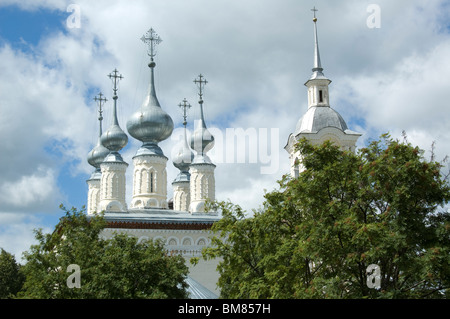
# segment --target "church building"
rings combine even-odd
[[[174,126],[172,118],[161,107],[156,94],[154,75],[156,47],[162,40],[151,28],[141,39],[148,47],[150,77],[148,93],[140,108],[127,120],[126,127],[129,135],[143,143],[133,157],[132,170],[133,186],[131,202],[126,200],[125,177],[129,164],[125,162],[119,152],[128,142],[128,136],[121,128],[117,120],[118,82],[124,78],[116,69],[109,76],[113,82],[113,101],[112,124],[106,131],[102,133],[102,106],[106,100],[101,93],[95,98],[99,106],[99,135],[97,144],[88,156],[88,161],[95,169],[88,181],[88,192],[87,209],[89,215],[104,211],[108,226],[102,234],[106,238],[113,236],[114,232],[121,232],[138,237],[139,241],[154,239],[163,239],[167,251],[186,257],[190,272],[188,280],[193,298],[215,298],[220,294],[216,286],[218,278],[217,266],[218,260],[201,260],[197,266],[191,266],[188,260],[192,257],[200,257],[202,249],[211,243],[211,226],[222,217],[216,212],[205,212],[205,202],[215,200],[215,166],[206,153],[214,147],[214,138],[207,128],[203,112],[204,104],[203,97],[206,80],[201,74],[193,81],[198,87],[200,115],[197,125],[188,143],[186,131],[187,119],[187,109],[191,107],[185,99],[178,105],[183,109],[184,141],[171,162],[180,171],[172,183],[173,191],[173,205],[169,204],[167,196],[167,177],[166,168],[169,160],[158,144],[171,136]],[[355,151],[355,143],[361,134],[350,130],[341,115],[330,106],[329,86],[331,82],[324,74],[320,59],[317,29],[316,9],[314,7],[314,63],[311,76],[306,82],[308,101],[308,109],[298,122],[294,132],[289,137],[285,149],[289,154],[292,176],[296,177],[301,171],[301,155],[294,147],[298,140],[305,136],[312,144],[319,144],[326,140],[330,140],[344,149]]]
[[[133,186],[131,202],[126,201],[126,171],[129,165],[123,159],[119,152],[128,144],[128,136],[119,125],[117,117],[118,97],[118,82],[124,78],[116,68],[109,76],[113,83],[113,101],[112,124],[106,131],[102,133],[102,105],[106,100],[101,93],[95,98],[99,106],[99,136],[97,144],[88,155],[88,162],[96,169],[87,181],[88,187],[87,215],[103,212],[108,225],[102,234],[105,238],[113,237],[114,232],[121,232],[138,237],[139,241],[154,239],[164,240],[168,252],[182,255],[190,269],[188,281],[192,293],[202,291],[202,296],[217,297],[218,293],[216,285],[218,278],[216,268],[218,261],[201,261],[195,266],[191,266],[188,260],[192,257],[200,257],[202,249],[210,243],[210,227],[221,218],[217,212],[205,212],[205,202],[215,200],[215,183],[214,172],[215,166],[206,153],[214,146],[214,138],[207,128],[203,113],[203,89],[207,82],[203,75],[194,80],[199,89],[200,119],[188,145],[186,131],[187,118],[186,111],[190,106],[185,99],[180,106],[184,111],[184,142],[173,159],[173,164],[180,172],[172,183],[174,196],[173,201],[173,209],[169,209],[169,201],[167,197],[167,164],[169,160],[158,144],[171,136],[175,125],[172,119],[162,108],[156,94],[154,75],[156,48],[161,40],[152,28],[141,39],[148,47],[150,78],[147,96],[140,107],[126,123],[128,134],[143,143],[136,151],[132,165]]]

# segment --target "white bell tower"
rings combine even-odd
[[[320,57],[317,30],[317,22],[316,13],[317,9],[313,8],[314,16],[313,20],[314,24],[314,64],[312,69],[313,73],[306,83],[308,99],[308,109],[298,122],[294,133],[290,134],[287,144],[285,148],[289,155],[291,167],[291,176],[295,178],[300,174],[303,169],[302,164],[302,156],[295,146],[301,138],[306,138],[311,144],[316,145],[322,144],[326,140],[331,141],[345,150],[355,151],[357,140],[362,134],[349,130],[346,123],[340,114],[330,106],[329,85],[332,82],[324,75]]]

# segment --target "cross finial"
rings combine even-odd
[[[101,121],[103,120],[102,113],[103,113],[102,106],[107,100],[101,92],[97,95],[99,96],[94,97],[94,100],[98,103],[99,109],[99,121]]]
[[[319,10],[315,8],[315,5],[312,10],[311,8],[311,11],[313,11],[314,17],[313,16],[313,21],[316,22],[317,20],[316,16],[316,12]]]
[[[162,40],[156,32],[151,28],[147,31],[147,33],[141,37],[141,40],[149,46],[148,50],[148,54],[150,57],[152,62],[155,55],[156,57],[156,45],[161,44]]]
[[[119,80],[123,79],[123,76],[121,75],[117,69],[115,69],[115,70],[107,76],[111,79],[112,79],[113,82],[114,98],[117,98],[117,93],[118,87],[117,87]]]
[[[195,83],[197,84],[199,88],[199,91],[200,103],[204,102],[202,101],[203,91],[203,87],[208,83],[207,81],[201,73],[198,78],[199,79],[195,79],[194,82]]]
[[[183,109],[183,118],[184,120],[183,125],[186,126],[187,122],[187,109],[191,108],[191,105],[187,102],[186,97],[179,105],[179,107]]]

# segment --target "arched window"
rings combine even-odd
[[[294,178],[298,178],[299,176],[299,161],[297,157],[294,162],[294,170],[293,168],[294,174]]]
[[[154,174],[152,171],[150,174],[150,193],[154,193]]]

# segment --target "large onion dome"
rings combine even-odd
[[[157,64],[153,61],[155,45],[161,42],[161,40],[151,28],[145,37],[142,38],[143,41],[151,44],[151,50],[149,54],[151,61],[148,65],[151,71],[150,83],[147,96],[144,101],[140,109],[131,116],[127,123],[127,129],[130,135],[144,144],[142,146],[138,151],[136,155],[154,154],[164,156],[163,152],[157,144],[162,141],[170,137],[174,128],[174,124],[172,119],[161,107],[156,95],[156,92],[154,82],[154,69]]]

